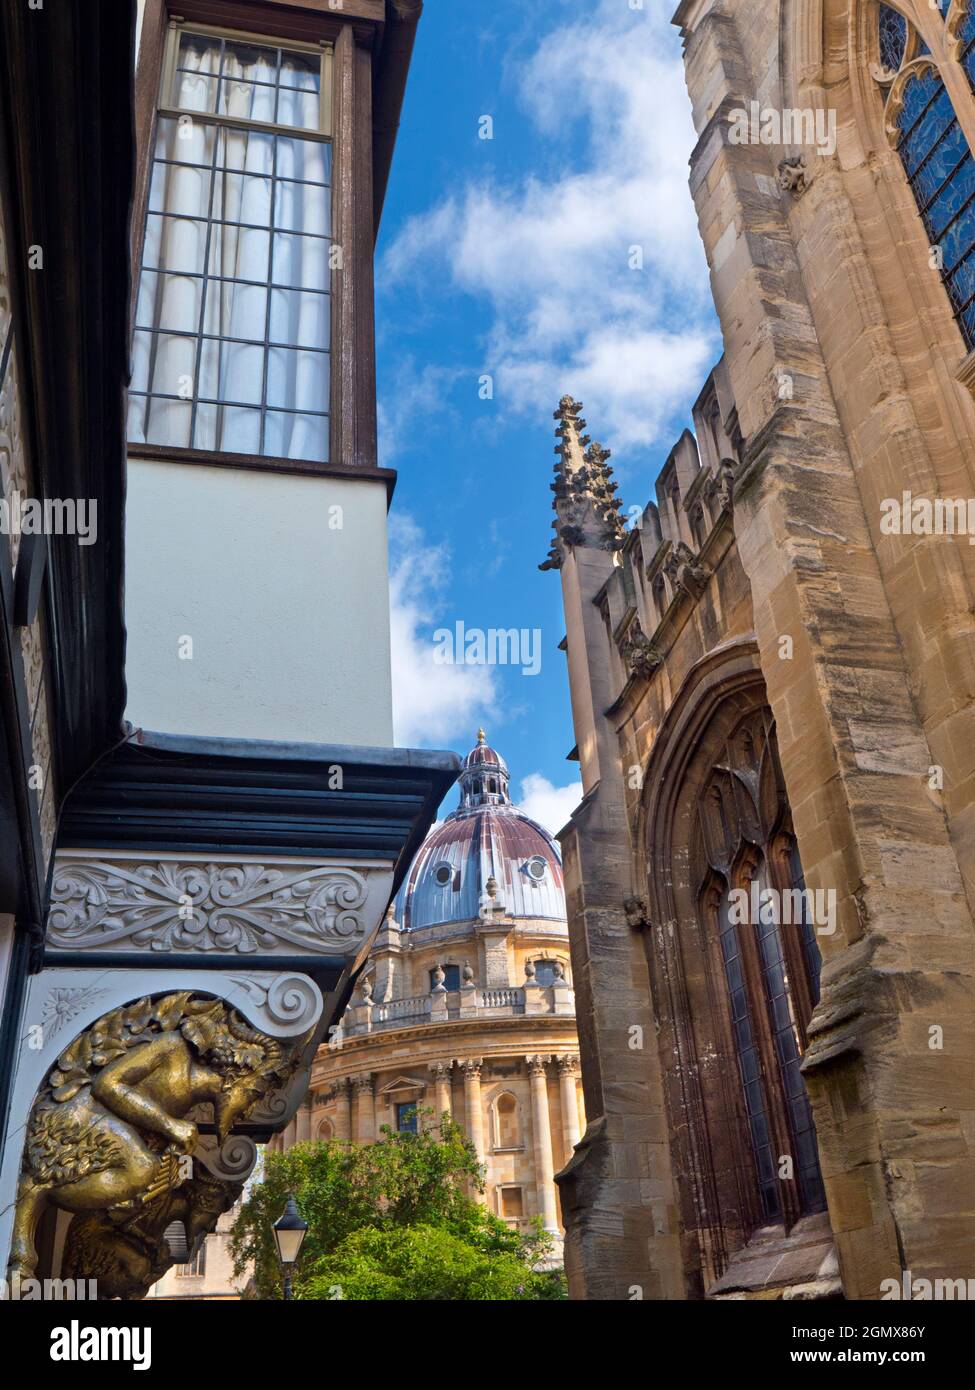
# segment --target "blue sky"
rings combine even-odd
[[[512,767],[514,797],[556,830],[578,797],[577,768],[564,760],[573,743],[564,656],[557,648],[564,632],[558,573],[537,570],[549,547],[555,407],[565,391],[583,401],[591,435],[611,449],[624,505],[643,505],[720,346],[686,173],[694,136],[681,68],[679,37],[661,0],[509,0],[427,0],[419,31],[378,249],[377,298],[381,463],[400,471],[391,517],[394,696],[398,743],[468,749],[480,722]],[[433,632],[459,621],[469,628],[539,628],[543,661],[535,677],[510,667],[436,665]],[[493,399],[482,399],[484,374],[492,378]],[[486,116],[494,138],[479,138]]]

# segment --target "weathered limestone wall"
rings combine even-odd
[[[975,1239],[975,1073],[975,932],[963,875],[971,876],[972,664],[969,549],[940,538],[881,537],[879,501],[904,489],[971,496],[973,407],[952,376],[964,353],[915,216],[912,228],[897,159],[863,152],[861,113],[867,96],[843,79],[845,5],[812,6],[727,2],[683,6],[688,80],[700,137],[691,175],[745,448],[735,484],[735,533],[753,596],[755,629],[808,884],[839,894],[839,931],[823,943],[826,969],[805,1069],[812,1095],[830,1211],[847,1297],[877,1297],[879,1281],[909,1267],[916,1275],[963,1274]],[[776,161],[791,151],[729,142],[729,113],[755,97],[781,108],[798,85],[779,73],[780,40],[810,101],[820,81],[839,110],[838,157],[810,156],[808,187],[797,196],[778,186]],[[944,797],[929,785],[929,768],[944,768]],[[944,1029],[943,1051],[928,1045],[935,1025]],[[792,638],[792,660],[780,660],[781,637]]]

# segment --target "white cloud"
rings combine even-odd
[[[535,772],[526,776],[521,783],[521,800],[517,803],[520,810],[545,828],[553,835],[563,828],[582,799],[583,791],[581,780],[562,787],[557,787],[541,773]]]
[[[406,355],[397,360],[391,380],[383,385],[378,404],[378,457],[380,466],[389,467],[413,437],[417,418],[421,416],[428,418],[448,412],[449,392],[458,378],[465,374],[459,369],[428,363],[420,367],[412,356]]]
[[[449,576],[450,556],[448,546],[428,544],[416,523],[406,515],[393,516],[390,531],[391,570],[390,579],[391,635],[394,735],[398,746],[437,744],[449,747],[452,741],[471,742],[479,721],[497,712],[496,678],[492,668],[484,666],[455,666],[436,664],[430,629],[435,626],[438,609]]]
[[[620,446],[653,444],[672,411],[694,397],[718,348],[709,296],[707,270],[688,187],[688,159],[695,140],[677,36],[659,6],[634,12],[617,0],[602,0],[592,16],[554,28],[519,70],[519,93],[532,121],[551,138],[550,149],[572,163],[546,178],[534,174],[506,184],[475,179],[405,226],[385,257],[384,272],[391,284],[447,275],[456,289],[488,299],[493,312],[485,360],[497,378],[497,405],[536,416],[552,409],[561,394],[571,392],[588,404],[591,432]],[[510,123],[496,126],[496,141],[518,139]],[[643,269],[630,268],[635,247],[642,254]]]

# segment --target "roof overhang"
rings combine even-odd
[[[141,731],[107,757],[77,786],[64,807],[59,848],[175,851],[240,855],[283,854],[299,857],[349,855],[394,861],[394,892],[435,818],[441,800],[458,775],[459,759],[453,752],[172,736]]]

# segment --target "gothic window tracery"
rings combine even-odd
[[[939,270],[953,313],[969,351],[975,347],[975,163],[963,120],[959,120],[958,103],[975,90],[975,9],[969,0],[939,0],[937,7],[920,0],[899,0],[897,7],[882,2],[877,9],[877,47],[879,62],[872,71],[885,96],[885,130],[892,146],[897,149],[931,247],[932,265]],[[960,88],[960,76],[968,92]]]
[[[770,712],[762,708],[748,716],[730,735],[698,798],[696,832],[692,841],[692,864],[703,928],[718,945],[714,975],[724,978],[728,1019],[737,1063],[740,1096],[763,1222],[787,1222],[826,1207],[813,1120],[800,1068],[809,1018],[818,996],[819,954],[776,752]]]

